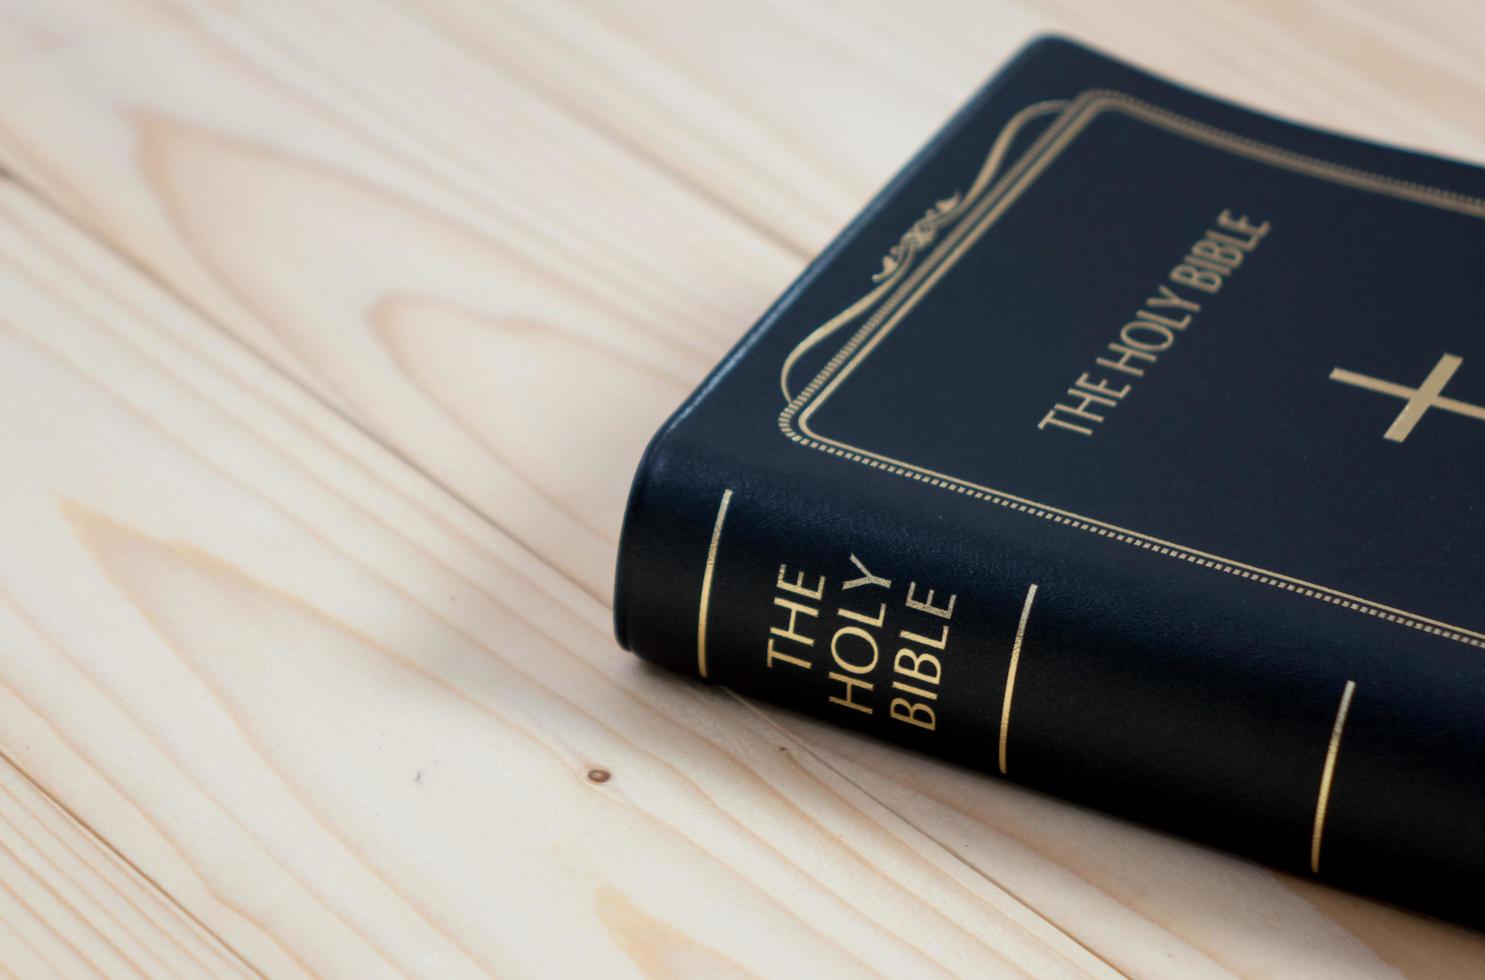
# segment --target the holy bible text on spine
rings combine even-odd
[[[978,93],[785,293],[654,438],[637,475],[623,533],[615,600],[619,641],[645,659],[914,748],[1296,870],[1475,923],[1485,876],[1485,170],[1296,126],[1176,87],[1063,40],[1037,41]]]

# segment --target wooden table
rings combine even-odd
[[[649,671],[616,648],[609,629],[610,577],[622,504],[642,443],[728,345],[971,89],[1035,31],[1061,29],[1180,79],[1311,123],[1485,161],[1485,20],[1478,4],[1114,4],[713,0],[170,3],[139,0],[5,2],[0,17],[0,544],[0,962],[11,974],[294,975],[635,974],[1169,976],[1480,976],[1485,969],[1482,938]]]

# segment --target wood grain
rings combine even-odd
[[[606,606],[619,513],[643,441],[742,329],[984,74],[1035,30],[1067,29],[1181,78],[1310,121],[1465,156],[1485,157],[1485,126],[1473,108],[1485,87],[1474,8],[1109,5],[750,3],[575,2],[48,3],[7,3],[0,25],[0,162],[15,178],[0,188],[0,451],[10,463],[0,514],[0,964],[13,973],[348,975],[522,973],[1252,976],[1475,976],[1485,963],[1481,938],[648,671],[613,647]]]
[[[69,805],[51,824],[77,824],[131,862],[132,888],[168,894],[237,966],[272,975],[535,972],[560,962],[577,973],[708,969],[724,962],[752,973],[974,972],[984,968],[1036,975],[1112,975],[1100,960],[1011,896],[953,860],[924,861],[933,844],[737,699],[648,671],[613,651],[604,608],[266,366],[11,187],[0,196],[0,410],[6,447],[29,460],[5,481],[0,569],[0,744],[47,795]],[[34,861],[4,880],[34,954],[65,972],[156,973],[136,956],[150,936],[75,902]]]

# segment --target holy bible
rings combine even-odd
[[[615,613],[619,643],[652,662],[926,752],[1311,875],[1465,921],[1481,922],[1485,867],[1485,169],[1303,128],[1177,87],[1061,39],[1034,42],[974,97],[803,273],[654,437],[634,479],[618,561]]]

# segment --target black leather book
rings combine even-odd
[[[639,467],[624,527],[615,600],[619,642],[649,661],[899,743],[1298,871],[1475,924],[1485,913],[1485,265],[1485,170],[1294,125],[1183,89],[1061,39],[1036,41],[983,88],[805,271],[657,434]]]

